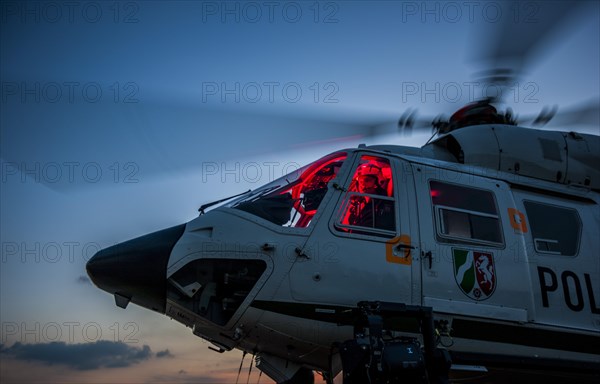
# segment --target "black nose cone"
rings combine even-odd
[[[128,301],[165,314],[166,304],[166,271],[168,262],[172,249],[185,230],[185,223],[121,243],[104,249],[96,253],[88,262],[86,266],[88,275],[98,287],[114,295],[117,301],[117,305],[124,307]]]

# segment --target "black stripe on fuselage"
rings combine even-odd
[[[491,375],[486,375],[486,383],[504,383],[509,382],[511,378],[518,377],[523,379],[529,376],[530,380],[523,380],[518,382],[546,382],[577,383],[600,382],[600,363],[596,362],[534,357],[511,356],[489,353],[478,353],[454,351],[450,351],[452,364],[472,366],[485,366]],[[558,378],[565,379],[560,381],[552,380]],[[489,380],[493,378],[501,380]],[[547,379],[542,381],[543,376]]]
[[[599,354],[600,336],[579,334],[565,331],[551,330],[474,320],[455,318],[452,322],[452,337],[458,338],[527,346],[592,354]],[[356,308],[350,307],[300,303],[256,300],[250,305],[255,308],[294,317],[345,325],[355,325],[354,311]],[[407,319],[396,318],[390,321],[383,321],[387,329],[403,332],[418,333],[418,322]]]
[[[595,354],[599,354],[600,335],[594,336],[562,331],[550,330],[505,324],[501,324],[486,322],[478,320],[454,319],[452,323],[452,333],[453,337],[486,341],[521,345],[541,348],[562,350],[576,352]]]
[[[357,307],[351,307],[301,303],[268,301],[255,300],[251,305],[252,307],[293,317],[325,322],[332,323],[342,326],[342,325],[353,326],[356,321],[355,312]],[[415,333],[419,331],[418,321],[416,319],[404,317],[384,318],[384,328],[405,332]]]

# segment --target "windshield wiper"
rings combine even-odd
[[[233,198],[247,194],[253,190],[249,189],[248,191],[238,194],[229,197],[216,201],[205,204],[204,204],[197,210],[200,212],[200,216],[201,215],[205,214],[205,210],[210,207],[220,203],[224,202]]]

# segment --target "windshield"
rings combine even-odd
[[[308,226],[318,209],[327,191],[328,182],[335,178],[344,161],[347,157],[347,153],[334,153],[263,186],[226,206],[245,211],[279,225],[291,227],[304,227]]]

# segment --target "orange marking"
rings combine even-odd
[[[511,226],[515,231],[523,233],[527,233],[528,231],[525,215],[521,212],[516,209],[512,208],[508,208],[508,212]]]
[[[409,247],[411,246],[411,241],[410,236],[406,235],[401,235],[386,242],[386,262],[407,265],[411,265],[412,261],[411,250]],[[394,254],[394,248],[400,244],[407,245],[407,248],[404,248],[403,250],[404,256],[398,256]]]

